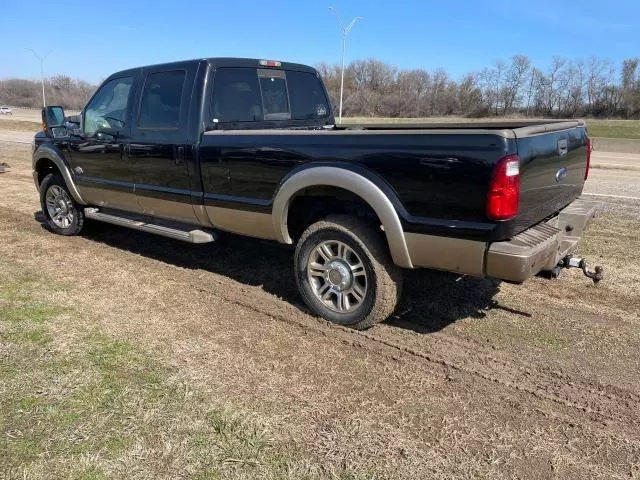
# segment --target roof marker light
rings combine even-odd
[[[280,61],[270,60],[260,60],[259,63],[261,66],[272,67],[279,67],[281,66],[281,62]]]

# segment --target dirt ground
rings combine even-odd
[[[40,272],[57,281],[73,284],[59,301],[86,312],[108,335],[134,343],[161,360],[182,383],[218,402],[231,404],[259,421],[280,440],[300,450],[311,463],[350,471],[375,472],[367,478],[571,478],[640,478],[640,235],[640,202],[611,199],[587,232],[579,252],[605,267],[606,278],[598,287],[574,270],[553,281],[536,278],[520,286],[429,271],[407,272],[403,301],[394,318],[365,332],[356,332],[310,317],[293,286],[292,250],[265,242],[225,235],[214,245],[192,245],[92,222],[82,237],[55,236],[42,227],[39,202],[31,176],[29,146],[0,144],[0,158],[12,166],[10,173],[0,174],[0,270]]]

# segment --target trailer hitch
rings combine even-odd
[[[562,260],[554,270],[555,276],[559,274],[560,269],[565,268],[567,269],[572,268],[580,268],[585,276],[593,280],[594,284],[596,284],[602,280],[604,276],[603,267],[599,266],[594,266],[594,271],[589,271],[586,260],[584,258],[580,258],[567,256]]]

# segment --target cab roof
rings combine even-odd
[[[260,64],[260,60],[273,60],[271,59],[239,58],[225,57],[213,57],[211,58],[206,58],[187,60],[158,64],[142,66],[120,71],[112,74],[107,79],[115,78],[125,75],[133,75],[142,69],[147,69],[152,68],[156,69],[165,67],[170,68],[175,68],[205,61],[214,68],[227,67],[268,68],[284,70],[293,70],[317,74],[316,70],[309,66],[301,64],[288,62],[280,62],[280,66],[276,67],[264,66]]]

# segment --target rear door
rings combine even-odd
[[[193,223],[197,222],[191,199],[190,178],[186,159],[193,156],[195,141],[189,134],[189,109],[194,80],[198,65],[191,62],[164,67],[145,69],[142,75],[142,83],[135,120],[132,131],[129,153],[134,179],[136,196],[143,213],[158,217]]]

